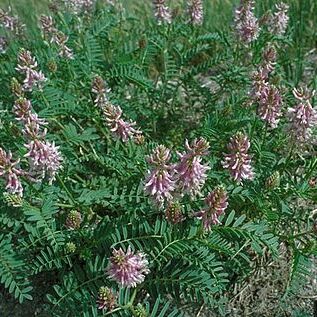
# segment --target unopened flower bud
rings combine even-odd
[[[82,218],[80,212],[76,211],[77,210],[72,210],[68,215],[65,224],[67,228],[72,230],[79,229],[82,222]]]
[[[114,294],[111,289],[110,289],[107,287],[101,286],[98,293],[97,304],[98,309],[103,310],[105,310],[111,312],[114,308],[116,305],[116,299]]]
[[[76,247],[75,243],[71,242],[67,242],[69,243],[66,243],[65,248],[66,253],[69,254],[74,253],[76,251]]]
[[[266,179],[265,186],[268,189],[273,189],[279,187],[280,183],[280,175],[278,171],[276,171],[270,176]]]

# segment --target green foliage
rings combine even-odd
[[[39,297],[42,305],[39,309],[49,311],[51,316],[103,316],[170,317],[198,315],[203,307],[217,315],[225,315],[227,303],[236,284],[251,277],[258,269],[261,261],[276,260],[281,254],[281,247],[285,247],[290,264],[289,278],[285,290],[285,297],[298,291],[309,276],[312,259],[317,254],[315,209],[317,200],[316,183],[317,172],[316,145],[307,145],[303,148],[291,147],[288,135],[286,109],[296,103],[290,91],[301,82],[316,89],[316,80],[303,56],[312,48],[308,38],[300,45],[300,38],[307,28],[304,24],[305,17],[312,18],[305,5],[295,1],[291,7],[291,23],[286,36],[273,36],[264,28],[256,42],[246,46],[238,42],[229,25],[224,26],[207,15],[203,26],[191,26],[181,9],[171,25],[158,25],[150,15],[146,4],[126,4],[122,7],[106,5],[100,2],[92,12],[76,14],[60,8],[51,12],[56,28],[68,37],[67,45],[73,50],[74,59],[66,59],[59,55],[58,46],[44,39],[36,22],[28,24],[24,36],[17,37],[7,29],[2,32],[9,40],[9,47],[0,56],[1,83],[3,88],[0,94],[0,146],[7,152],[12,151],[14,159],[20,158],[23,197],[6,192],[6,178],[1,173],[0,229],[0,283],[19,303]],[[167,215],[168,203],[160,208],[144,190],[144,181],[150,167],[148,156],[160,143],[172,149],[172,163],[179,159],[175,153],[183,153],[184,141],[204,137],[210,144],[210,152],[204,159],[210,168],[201,193],[194,198],[183,192],[175,198],[182,211],[183,220],[175,224]],[[22,84],[24,76],[16,70],[18,53],[22,47],[31,51],[47,79],[42,88],[24,92],[24,96],[31,101],[34,112],[47,121],[45,141],[56,142],[63,157],[62,168],[50,184],[45,177],[38,182],[34,182],[25,146],[26,136],[23,120],[17,121],[12,110],[16,97],[12,91],[11,78],[16,78]],[[269,41],[275,45],[278,55],[272,80],[282,93],[284,102],[280,123],[276,129],[270,129],[257,114],[254,100],[247,106],[252,82],[251,74],[262,62],[263,49]],[[122,287],[109,277],[108,269],[113,250],[128,250],[129,246],[134,253],[141,252],[146,255],[150,271],[143,282],[132,288]],[[221,163],[229,140],[238,130],[248,134],[251,145],[250,152],[255,173],[255,180],[238,183],[231,179]],[[104,113],[106,107],[97,107],[91,85],[97,74],[106,81],[108,102],[122,108],[124,120],[136,121],[138,128],[143,131],[144,139],[124,142],[114,136]],[[220,184],[228,194],[229,205],[217,224],[206,230],[196,213],[206,208],[204,198]],[[112,312],[97,308],[98,291],[103,285],[115,292],[116,304]],[[75,227],[70,224],[69,216],[73,211],[81,216]],[[256,13],[262,14],[271,8],[259,3]],[[300,5],[301,18],[299,25],[295,23],[295,10]],[[211,6],[216,8],[221,2],[214,1]],[[280,178],[273,183],[272,175]]]

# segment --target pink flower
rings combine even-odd
[[[53,34],[57,32],[57,30],[54,26],[54,22],[52,17],[50,16],[41,15],[40,20],[40,26],[45,37],[49,37]]]
[[[64,0],[65,5],[66,5],[76,14],[78,14],[82,12],[86,13],[90,11],[93,7],[95,0]]]
[[[98,294],[97,302],[97,306],[99,310],[105,310],[112,311],[113,309],[116,305],[116,300],[115,296],[112,291],[112,290],[107,287],[103,287],[100,287]]]
[[[300,102],[294,107],[288,109],[288,115],[290,123],[289,126],[289,130],[293,138],[297,143],[301,144],[305,142],[310,140],[312,136],[312,128],[317,127],[317,112],[312,106],[309,99],[314,95],[314,91],[310,92],[307,88],[296,89],[296,87],[293,91],[294,97]]]
[[[240,132],[230,138],[230,142],[227,147],[229,151],[229,154],[226,154],[222,163],[223,167],[229,170],[229,172],[236,182],[240,183],[244,179],[248,179],[252,180],[254,178],[254,174],[251,165],[251,159],[248,151],[250,147],[250,143],[246,135]]]
[[[263,58],[262,67],[263,71],[267,77],[268,79],[269,74],[274,70],[276,62],[277,55],[276,50],[274,46],[269,45],[264,51],[263,54]]]
[[[153,0],[153,2],[155,13],[154,13],[156,18],[158,22],[158,24],[161,24],[165,22],[167,23],[171,23],[172,19],[171,14],[169,8],[166,6],[165,1],[166,0]]]
[[[24,30],[25,25],[21,24],[18,17],[16,16],[12,16],[11,13],[11,9],[10,7],[8,12],[7,12],[2,9],[0,9],[0,24],[6,28],[7,29],[13,32],[17,36],[22,34]]]
[[[268,77],[268,74],[266,70],[262,67],[261,66],[258,70],[253,72],[251,76],[253,81],[252,80],[252,85],[250,93],[250,97],[255,101],[258,101],[261,96],[263,93],[263,91],[266,91],[268,85],[267,81]]]
[[[259,32],[259,28],[258,21],[253,12],[254,10],[254,0],[241,0],[241,4],[239,8],[235,12],[235,28],[239,38],[242,42],[247,44],[253,41],[258,38]]]
[[[24,155],[29,159],[30,169],[29,175],[36,179],[44,179],[46,176],[51,184],[54,181],[57,173],[61,168],[62,159],[61,155],[59,151],[59,147],[55,146],[54,142],[50,143],[49,141],[43,141],[37,139],[29,141],[25,146],[28,150],[28,153]]]
[[[119,138],[124,142],[126,142],[137,134],[141,134],[141,131],[135,129],[134,127],[137,123],[130,121],[125,121],[121,118],[122,114],[122,110],[119,106],[115,106],[109,103],[108,104],[103,107],[102,107],[106,122],[112,133]]]
[[[261,119],[267,122],[272,128],[276,128],[279,121],[279,117],[281,116],[281,112],[282,100],[281,96],[278,90],[275,86],[271,85],[269,85],[262,89],[261,94],[258,101],[259,102],[258,113]]]
[[[21,122],[26,123],[31,115],[32,105],[31,107],[31,102],[25,98],[22,97],[16,100],[13,108],[13,112],[14,112],[18,121],[23,121]]]
[[[205,200],[205,202],[208,207],[205,209],[197,213],[195,213],[195,216],[202,219],[203,225],[205,230],[210,230],[212,225],[219,224],[220,224],[219,217],[224,213],[228,206],[228,199],[227,194],[225,190],[222,186],[218,186],[215,190],[209,193]]]
[[[62,32],[57,32],[52,36],[51,41],[51,42],[56,44],[58,46],[59,50],[59,56],[63,58],[69,59],[73,59],[74,57],[73,52],[74,51],[65,44],[68,42],[68,36],[67,36]]]
[[[145,277],[149,272],[148,266],[148,262],[144,254],[139,252],[135,253],[132,252],[129,246],[126,254],[121,248],[118,250],[113,250],[112,258],[110,256],[110,262],[107,270],[109,277],[118,283],[122,287],[136,287],[136,285],[141,283],[144,281]]]
[[[16,161],[12,160],[12,154],[11,152],[7,153],[1,148],[0,149],[0,176],[4,178],[6,183],[6,187],[7,193],[11,194],[15,194],[21,197],[23,196],[23,189],[19,176],[23,175],[23,171],[15,166],[19,165],[19,160]]]
[[[270,17],[268,21],[268,30],[273,33],[277,35],[284,35],[286,31],[288,24],[289,19],[288,15],[288,11],[289,7],[288,5],[282,2],[278,4],[276,4],[276,7],[277,11],[272,15]]]
[[[27,91],[32,91],[33,87],[37,87],[40,89],[42,88],[42,84],[46,81],[46,79],[44,75],[41,71],[37,71],[36,69],[38,65],[34,57],[32,57],[31,52],[26,50],[22,49],[19,54],[18,57],[18,64],[16,68],[16,70],[25,75],[26,76],[23,83],[24,83],[23,88]]]
[[[191,23],[194,25],[201,25],[203,22],[203,4],[202,0],[189,0],[188,3],[188,11],[190,18]]]
[[[102,108],[104,106],[109,102],[106,94],[110,92],[110,89],[106,89],[106,85],[104,81],[100,76],[96,76],[93,81],[92,90],[93,93],[96,94],[96,97],[94,101],[95,105]]]
[[[169,162],[171,157],[170,150],[164,146],[160,144],[153,152],[148,158],[148,162],[154,167],[151,171],[148,171],[148,175],[145,182],[145,191],[155,198],[155,199],[160,206],[164,205],[164,201],[169,201],[173,199],[172,193],[175,189],[174,173],[174,169],[173,165],[170,165]]]
[[[205,183],[207,176],[207,172],[210,168],[205,164],[201,164],[202,156],[206,156],[208,153],[209,144],[205,139],[201,138],[193,141],[190,146],[187,139],[185,145],[187,152],[179,153],[180,161],[175,168],[177,172],[177,179],[181,192],[187,192],[193,196],[200,194],[201,189]]]

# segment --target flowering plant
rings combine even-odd
[[[205,309],[218,315],[233,312],[234,290],[253,278],[262,267],[286,255],[290,273],[278,300],[288,302],[309,275],[309,263],[317,252],[315,240],[316,180],[317,176],[316,143],[317,114],[314,96],[316,81],[312,73],[297,74],[292,44],[296,41],[287,3],[276,3],[275,7],[264,10],[252,0],[243,0],[235,10],[230,24],[221,31],[211,26],[205,1],[188,0],[183,8],[175,8],[166,0],[154,0],[148,17],[140,16],[141,4],[134,9],[117,1],[72,0],[51,2],[49,14],[37,16],[37,25],[32,27],[8,10],[0,10],[0,23],[5,33],[0,39],[1,76],[3,87],[0,106],[0,185],[1,193],[0,216],[0,282],[22,306],[29,300],[40,302],[38,309],[53,316],[198,316]]]

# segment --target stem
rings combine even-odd
[[[76,201],[73,196],[72,194],[66,186],[62,179],[61,179],[59,175],[56,176],[57,179],[60,183],[63,188],[67,194],[68,196],[75,206],[77,205]]]

